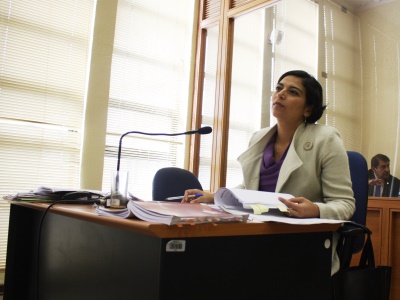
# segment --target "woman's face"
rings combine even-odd
[[[296,125],[300,125],[304,120],[304,116],[309,116],[311,112],[310,108],[306,106],[306,91],[303,86],[301,78],[289,75],[283,78],[277,85],[272,97],[272,110],[273,116],[277,118],[278,122],[282,121],[288,123],[292,123]]]

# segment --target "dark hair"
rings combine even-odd
[[[390,162],[389,156],[388,158],[386,155],[382,154],[376,154],[373,158],[372,156],[371,162],[371,166],[374,166],[372,167],[377,168],[379,165],[380,161],[386,162]]]
[[[326,109],[326,105],[323,105],[323,92],[322,87],[318,81],[311,75],[304,71],[300,70],[292,70],[294,71],[289,71],[285,73],[279,78],[278,83],[285,77],[289,76],[293,76],[297,77],[302,78],[302,84],[306,91],[306,105],[311,107],[311,113],[306,119],[305,123],[314,123],[320,119],[322,115],[324,110]]]

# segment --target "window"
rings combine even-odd
[[[202,0],[202,7],[204,12],[200,24],[201,31],[213,24],[218,24],[218,55],[215,64],[217,68],[215,82],[216,92],[201,85],[203,68],[199,67],[197,85],[200,91],[194,94],[199,106],[215,107],[214,116],[203,115],[195,118],[206,118],[214,122],[214,136],[212,152],[201,151],[202,161],[211,161],[212,168],[210,185],[212,192],[223,186],[233,187],[242,182],[241,169],[236,159],[247,147],[252,133],[260,128],[273,126],[276,122],[270,113],[271,94],[279,77],[287,71],[295,69],[305,70],[318,79],[323,87],[328,108],[319,123],[336,127],[341,133],[346,148],[361,151],[362,121],[360,111],[363,99],[362,91],[359,25],[358,19],[344,8],[328,0],[234,1],[229,3],[229,8],[223,0]],[[205,40],[200,40],[198,58],[208,57],[213,54],[204,44]],[[215,99],[213,103],[207,98],[212,92]],[[201,172],[207,172],[207,168],[202,168]],[[208,176],[201,173],[202,179]]]
[[[0,149],[0,168],[2,172],[0,183],[0,195],[13,194],[18,192],[31,190],[43,185],[58,187],[79,186],[79,175],[82,116],[83,116],[88,52],[91,33],[94,1],[87,0],[65,1],[10,1],[0,2]],[[0,200],[0,270],[5,268],[9,208],[6,202]]]
[[[234,42],[232,65],[232,82],[230,103],[229,146],[228,150],[227,179],[226,186],[233,187],[242,183],[242,173],[240,165],[236,160],[239,155],[247,149],[249,141],[253,133],[263,127],[269,127],[276,123],[275,118],[270,114],[271,96],[279,77],[288,70],[299,69],[307,71],[317,77],[318,30],[318,4],[307,0],[286,0],[278,3],[274,6],[262,10],[258,10],[235,19]],[[298,22],[297,13],[300,9],[302,13],[302,22]]]
[[[110,189],[111,171],[116,170],[119,138],[123,133],[130,131],[138,131],[154,133],[176,133],[186,131],[188,100],[190,96],[190,74],[194,1],[179,0],[169,1],[143,0],[119,0],[118,5],[112,62],[107,127],[106,146],[104,159],[103,190]],[[142,199],[151,200],[152,179],[158,168],[174,166],[184,167],[185,147],[185,136],[172,137],[132,134],[124,137],[122,142],[121,169],[129,171],[129,192]]]
[[[191,61],[193,42],[193,16],[195,12],[195,1],[179,0],[168,1],[142,0],[103,1],[87,0],[66,1],[56,0],[30,1],[0,1],[0,166],[2,173],[0,184],[0,196],[35,189],[42,185],[53,187],[82,188],[100,189],[107,192],[110,188],[111,171],[115,170],[119,136],[125,132],[134,130],[148,132],[174,133],[186,131],[190,116],[187,112],[193,78],[193,65]],[[129,189],[134,194],[150,201],[152,178],[156,170],[164,166],[185,166],[185,138],[150,137],[141,135],[126,136],[123,142],[121,169],[130,170],[131,179]],[[0,200],[0,271],[5,269],[9,207],[6,202]],[[99,123],[107,127],[107,134],[101,133],[90,136],[88,128],[99,126],[89,120],[103,118]],[[113,48],[111,70],[105,62],[107,55],[102,52],[102,42],[109,43]],[[104,38],[105,25],[108,29],[117,28]],[[94,140],[102,146],[88,149]],[[116,15],[105,11],[118,6]],[[99,156],[104,165],[91,162]],[[107,75],[97,77],[96,71],[100,69]],[[101,97],[87,95],[101,90]],[[109,111],[103,117],[99,110],[104,109]],[[94,38],[95,33],[101,36],[100,42]],[[97,78],[102,80],[101,88],[97,82]],[[88,180],[94,188],[86,187]],[[111,71],[111,82],[107,77]]]
[[[326,78],[324,87],[326,101],[328,105],[325,115],[326,124],[337,128],[341,134],[346,148],[350,150],[361,151],[362,141],[362,109],[363,103],[362,99],[361,58],[360,26],[358,18],[355,15],[339,6],[331,1],[325,0],[323,7],[324,23],[325,67]]]
[[[215,99],[217,91],[216,87],[218,47],[218,26],[212,26],[206,30],[206,55],[204,59],[204,71],[203,88],[202,111],[202,124],[208,126],[213,126],[214,120],[214,111]],[[211,165],[212,139],[209,137],[204,139],[201,144],[199,162],[199,173],[198,177],[204,190],[210,190],[211,172],[212,172]]]

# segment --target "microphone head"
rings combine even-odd
[[[204,126],[206,127],[202,127],[197,130],[199,134],[208,134],[212,132],[212,128],[209,126]]]

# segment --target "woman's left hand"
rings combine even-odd
[[[287,199],[280,197],[278,199],[287,206],[288,212],[287,211],[288,216],[292,217],[301,218],[319,218],[320,213],[319,212],[319,208],[316,204],[309,200],[303,197],[298,197]]]

